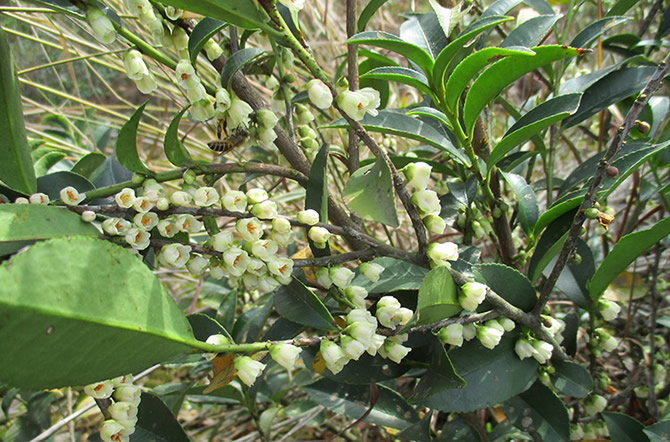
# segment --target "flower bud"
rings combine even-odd
[[[305,106],[299,103],[295,105],[295,111],[294,113],[295,119],[294,123],[303,127],[311,122],[315,120],[315,118],[311,111]]]
[[[105,44],[110,44],[116,40],[116,32],[112,22],[105,14],[102,10],[95,8],[89,8],[86,12],[87,20],[93,32],[93,34],[98,41]]]
[[[428,248],[427,254],[429,258],[435,265],[440,266],[447,266],[449,265],[447,261],[456,261],[458,258],[458,247],[455,243],[451,242],[446,242],[444,243],[431,243]]]
[[[332,280],[331,280],[329,275],[330,271],[331,270],[325,267],[321,267],[316,270],[316,275],[317,281],[323,288],[328,289],[333,285]]]
[[[108,408],[108,414],[115,420],[128,429],[134,429],[137,419],[138,407],[131,403],[122,401],[120,402],[116,402]]]
[[[132,384],[125,384],[117,386],[113,396],[116,401],[128,402],[138,407],[141,399],[141,392],[140,388],[136,385]]]
[[[512,331],[515,327],[515,325],[514,321],[509,318],[500,318],[497,320],[506,332]]]
[[[438,338],[442,343],[447,344],[458,347],[462,346],[463,342],[463,324],[455,323],[441,329],[438,334]]]
[[[82,221],[90,223],[96,219],[96,213],[92,211],[87,210],[87,211],[82,212],[81,217]]]
[[[249,204],[256,204],[261,203],[267,200],[268,196],[267,192],[263,189],[259,188],[254,188],[246,191],[246,196]]]
[[[322,109],[326,109],[332,106],[333,98],[332,94],[330,90],[324,82],[318,79],[314,79],[307,83],[307,92],[310,100],[317,108]]]
[[[308,225],[313,226],[319,222],[319,216],[318,212],[312,209],[309,209],[298,212],[297,219],[299,223]]]
[[[243,383],[249,386],[253,385],[258,376],[262,373],[265,367],[265,364],[254,360],[251,357],[245,356],[235,357],[234,365],[236,370],[237,375]]]
[[[314,226],[309,229],[308,236],[316,245],[318,248],[325,248],[326,245],[329,239],[332,235],[327,229],[322,227]],[[320,245],[323,247],[319,247]]]
[[[223,55],[223,50],[219,44],[213,39],[209,39],[205,44],[203,48],[205,50],[207,58],[211,61],[213,61],[217,59]]]
[[[262,109],[257,112],[256,117],[259,124],[261,128],[272,129],[276,126],[279,120],[275,113],[270,110],[266,109]]]
[[[29,199],[30,204],[40,204],[45,205],[49,203],[49,196],[43,193],[35,193],[30,196]]]
[[[443,234],[446,227],[446,223],[440,216],[434,215],[429,215],[423,218],[423,222],[426,227],[430,233],[437,235]]]
[[[283,367],[290,371],[294,369],[297,361],[298,361],[300,353],[302,349],[293,345],[287,344],[275,344],[270,347],[269,351],[272,358],[279,364]]]
[[[349,358],[339,345],[329,340],[322,338],[320,345],[320,351],[324,362],[327,368],[334,374],[339,373],[344,367],[349,360]]]
[[[355,275],[352,271],[346,268],[342,267],[332,267],[329,272],[330,279],[335,286],[342,289],[346,289],[351,283]]]
[[[402,170],[409,182],[415,189],[419,190],[423,190],[427,187],[432,169],[432,166],[424,162],[413,162],[404,167]]]
[[[585,413],[587,416],[591,416],[601,412],[606,408],[607,404],[607,400],[602,396],[597,394],[593,394],[584,400],[583,403]]]
[[[266,200],[253,206],[250,212],[258,218],[265,219],[273,219],[278,217],[277,206],[275,202],[270,200]]]
[[[291,232],[291,226],[290,222],[287,218],[279,217],[275,217],[272,221],[272,231],[277,233],[284,234]]]
[[[618,303],[609,300],[602,297],[598,302],[598,308],[603,319],[607,321],[611,321],[616,319],[621,309]]]
[[[360,286],[355,286],[351,285],[345,289],[344,293],[347,299],[351,302],[357,307],[363,309],[365,308],[365,298],[367,297],[368,293],[366,289]]]
[[[23,197],[18,197],[14,202],[14,204],[30,204],[29,200],[27,198]]]

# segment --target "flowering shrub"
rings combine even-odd
[[[7,138],[0,145],[0,241],[3,260],[0,276],[0,380],[4,397],[0,438],[9,440],[30,421],[30,436],[43,441],[72,419],[56,415],[72,408],[72,391],[104,414],[97,430],[102,440],[217,438],[217,427],[244,431],[246,439],[279,440],[317,437],[362,439],[362,419],[370,439],[428,440],[591,439],[653,440],[667,436],[667,289],[668,186],[669,100],[660,86],[670,67],[660,56],[669,27],[660,20],[659,2],[609,2],[600,21],[592,3],[537,2],[425,2],[410,15],[392,2],[340,2],[324,14],[323,3],[300,0],[148,0],[40,1],[40,8],[10,7],[7,28],[26,22],[35,27],[29,43],[74,48],[68,59],[28,68],[0,30],[0,126]],[[31,71],[93,61],[114,72],[112,81],[92,70],[127,114],[110,104],[96,104],[61,85],[54,89],[29,79]],[[342,14],[347,30],[342,47],[313,45],[330,14]],[[70,107],[40,102],[26,89],[22,100],[17,80],[98,112],[71,113]],[[39,390],[25,406],[27,416],[14,414],[13,401]],[[646,20],[635,36],[626,20],[644,10]],[[389,12],[403,21],[376,30]],[[221,407],[236,408],[236,422],[227,421]],[[337,434],[316,425],[327,416]],[[634,282],[621,291],[620,275]],[[49,420],[31,414],[49,409]]]

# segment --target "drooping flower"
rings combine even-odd
[[[463,325],[458,323],[454,323],[442,328],[438,334],[438,337],[442,343],[443,343],[458,347],[462,346],[463,342]]]
[[[237,375],[243,383],[249,386],[253,385],[255,381],[265,368],[265,364],[254,360],[248,356],[242,356],[240,357],[235,357],[234,365],[236,370]]]
[[[516,341],[515,346],[515,351],[519,358],[523,360],[527,358],[532,357],[535,352],[533,345],[525,338],[521,338]]]
[[[432,190],[424,189],[416,191],[412,194],[411,199],[412,203],[417,207],[419,214],[423,217],[430,215],[439,215],[441,208],[439,198],[436,192]]]
[[[476,327],[477,333],[477,337],[482,345],[487,348],[492,349],[496,347],[499,343],[504,333],[504,331],[497,328],[484,325]]]
[[[372,282],[378,282],[382,273],[385,270],[384,267],[379,264],[370,262],[366,262],[359,265],[359,270],[366,278]]]
[[[330,90],[324,82],[318,79],[314,79],[307,83],[307,90],[310,101],[319,109],[325,109],[329,108],[332,104],[333,98],[332,94]]]
[[[323,339],[320,344],[320,351],[326,366],[333,374],[339,373],[344,367],[349,360],[349,358],[339,345],[327,339]]]
[[[378,114],[377,108],[381,105],[381,101],[379,92],[372,88],[367,87],[356,91],[352,91],[346,90],[340,93],[337,97],[337,102],[340,108],[351,118],[356,121],[361,121],[364,117],[366,112],[374,116]]]
[[[329,276],[333,284],[339,288],[346,289],[351,283],[355,275],[353,271],[343,267],[332,267],[329,272]]]
[[[418,190],[422,190],[426,189],[432,170],[432,166],[424,162],[413,162],[404,167],[402,170],[409,182],[414,188]]]
[[[285,368],[290,371],[294,369],[297,361],[302,350],[301,348],[290,344],[276,344],[271,346],[269,350],[272,358],[278,363]]]
[[[298,213],[297,218],[298,222],[308,225],[313,226],[319,222],[319,215],[317,211],[312,209],[306,209]]]
[[[427,255],[434,264],[440,266],[447,266],[449,265],[448,261],[456,261],[458,258],[458,245],[452,242],[446,242],[444,243],[431,243],[428,248]]]
[[[112,22],[105,14],[102,10],[95,8],[89,8],[86,12],[87,19],[95,37],[100,42],[106,44],[110,44],[116,40],[116,31]]]
[[[96,399],[105,399],[111,397],[114,387],[112,380],[107,380],[87,385],[83,388],[86,394]]]
[[[159,255],[159,260],[163,265],[174,268],[183,268],[186,264],[190,256],[191,247],[187,245],[174,243],[163,246]]]

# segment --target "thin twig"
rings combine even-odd
[[[347,64],[349,89],[353,91],[357,90],[359,86],[358,57],[358,46],[354,44],[347,45],[348,60]],[[358,143],[358,137],[353,129],[348,129],[348,166],[350,174],[354,173],[360,166]],[[350,38],[356,33],[357,17],[357,6],[358,0],[346,0],[346,19],[347,37]]]
[[[625,143],[625,139],[639,114],[648,102],[651,96],[660,86],[663,79],[670,69],[670,55],[664,62],[660,63],[657,70],[644,89],[640,94],[631,108],[623,124],[618,130],[604,156],[600,161],[590,185],[579,209],[573,220],[571,228],[551,273],[542,286],[539,299],[533,311],[533,315],[539,315],[546,304],[560,275],[568,261],[575,247],[585,220],[584,210],[593,207],[601,183],[606,170],[609,166],[611,161],[619,152]]]

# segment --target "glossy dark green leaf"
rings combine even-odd
[[[151,173],[148,167],[143,163],[138,154],[136,141],[137,137],[137,131],[142,114],[149,100],[140,105],[128,121],[124,124],[119,133],[115,148],[115,154],[119,162],[127,169],[133,172],[147,175]]]
[[[670,234],[670,218],[665,218],[648,229],[632,233],[621,238],[616,244],[605,258],[594,274],[588,285],[591,297],[595,299],[599,298],[611,282],[645,251],[654,244]]]
[[[370,0],[363,9],[360,14],[357,24],[357,28],[358,32],[363,32],[369,21],[374,15],[377,11],[388,0]]]
[[[240,343],[244,343],[257,342],[261,335],[264,326],[272,310],[273,304],[272,302],[267,302],[264,304],[247,311],[240,315],[235,323],[235,324],[231,333],[235,342]]]
[[[188,106],[179,112],[172,120],[165,134],[164,149],[166,156],[171,163],[176,166],[190,166],[194,164],[194,161],[179,139],[179,125],[181,118],[188,108]]]
[[[132,176],[132,172],[127,169],[120,164],[113,153],[109,156],[108,156],[102,164],[91,173],[90,180],[97,187],[103,187],[131,180]]]
[[[409,440],[413,442],[430,442],[434,439],[431,438],[431,430],[433,418],[433,412],[430,411],[422,417],[420,421],[406,428],[394,436],[402,441]]]
[[[494,147],[487,162],[489,169],[504,157],[509,151],[525,142],[541,131],[567,117],[573,113],[578,109],[581,97],[581,93],[574,93],[572,94],[559,96],[551,99],[535,107],[518,120],[505,134],[498,144]]]
[[[628,415],[621,413],[605,411],[601,413],[608,427],[610,439],[614,442],[641,442],[648,441],[649,439],[643,430],[644,430],[644,425],[636,419]]]
[[[352,419],[358,419],[367,411],[370,405],[370,387],[362,385],[350,385],[338,383],[327,379],[323,379],[302,388],[314,401],[338,414],[342,414]],[[374,407],[364,421],[385,427],[395,428],[401,430],[419,421],[417,412],[405,400],[400,394],[381,384],[377,385],[379,394]]]
[[[482,18],[492,16],[498,16],[506,14],[507,12],[511,10],[521,2],[521,0],[497,0],[489,6],[482,14]]]
[[[329,150],[329,143],[324,143],[317,153],[312,164],[309,175],[309,180],[306,188],[305,205],[305,209],[314,209],[319,215],[319,219],[324,222],[328,222],[328,189],[327,170]],[[330,255],[330,251],[328,246],[322,249],[315,247],[309,239],[312,252],[315,257],[326,256]]]
[[[93,190],[95,187],[89,180],[77,174],[66,171],[59,171],[38,178],[37,183],[37,191],[43,193],[47,194],[51,201],[60,200],[60,190],[68,186],[71,186],[75,188],[81,193]]]
[[[626,64],[635,62],[635,58],[630,58],[589,73],[585,75],[577,76],[570,78],[559,86],[559,95],[563,95],[578,92],[583,92],[596,82],[610,73],[619,69]]]
[[[587,396],[593,391],[594,383],[589,371],[583,366],[570,361],[564,361],[555,365],[556,372],[551,376],[552,384],[561,394],[575,398],[583,398]]]
[[[36,177],[40,177],[48,173],[49,169],[66,157],[66,154],[60,151],[50,151],[44,153],[41,157],[36,160],[33,165],[34,167],[34,173]]]
[[[665,420],[656,423],[647,427],[643,430],[651,442],[665,442],[670,439],[670,420]]]
[[[430,107],[422,107],[424,106],[415,108],[405,114],[409,116],[415,115],[432,118],[437,121],[444,126],[451,130],[451,124],[444,113],[434,108]]]
[[[400,113],[388,111],[380,111],[377,116],[366,115],[360,123],[369,131],[389,134],[413,139],[433,146],[443,151],[447,152],[458,162],[465,165],[469,165],[469,161],[463,152],[457,149],[449,138],[445,136],[432,126],[418,119]],[[349,127],[346,120],[340,119],[325,128],[342,128]]]
[[[467,135],[471,135],[476,121],[484,107],[509,84],[535,69],[561,59],[573,57],[581,53],[578,49],[556,45],[549,45],[532,48],[536,55],[529,56],[515,56],[503,58],[486,69],[473,83],[466,97],[463,113],[463,118]]]
[[[322,330],[335,330],[334,319],[328,310],[317,296],[299,281],[294,278],[290,284],[279,288],[276,292],[274,298],[275,309],[279,315],[294,322]]]
[[[410,400],[411,404],[419,404],[430,397],[445,391],[457,388],[463,388],[467,383],[456,373],[452,363],[443,345],[437,339],[433,338],[432,357],[430,365],[427,372],[421,377]]]
[[[82,385],[138,371],[188,352],[197,341],[193,337],[187,320],[154,274],[130,251],[102,240],[76,236],[39,242],[4,263],[0,268],[0,351],[13,357],[0,359],[0,376],[3,383],[23,388],[35,389],[56,388],[71,385]],[[35,367],[49,367],[44,370],[35,370]]]
[[[393,81],[414,87],[426,95],[432,95],[432,91],[425,75],[415,70],[402,67],[379,67],[361,75],[361,79],[377,79],[387,81]]]
[[[615,160],[611,164],[618,169],[619,173],[616,177],[612,178],[605,176],[601,185],[601,189],[598,193],[598,198],[602,199],[607,197],[615,190],[624,183],[629,176],[636,170],[648,162],[649,159],[658,153],[670,147],[670,140],[661,144],[651,145],[646,148],[638,150]]]
[[[96,152],[92,152],[80,158],[74,165],[70,171],[87,178],[90,178],[93,172],[99,167],[100,167],[107,157],[103,154]]]
[[[457,53],[463,49],[467,44],[483,32],[495,26],[507,21],[513,20],[513,17],[497,16],[490,16],[479,20],[469,26],[462,33],[442,50],[437,57],[433,69],[433,83],[441,90],[443,89],[445,72]]]
[[[227,59],[225,64],[221,73],[221,83],[222,87],[229,89],[235,73],[242,69],[249,64],[253,62],[265,52],[261,49],[255,48],[244,48],[234,53],[231,57]]]
[[[563,127],[572,127],[611,105],[631,96],[641,91],[647,83],[656,70],[656,67],[642,66],[641,67],[625,68],[612,72],[589,87],[584,93],[578,110],[572,115],[564,120]]]
[[[537,376],[537,362],[531,358],[520,360],[513,349],[518,336],[517,332],[507,332],[502,338],[500,344],[491,350],[482,346],[477,339],[465,342],[463,346],[452,350],[448,354],[456,371],[467,383],[464,388],[447,390],[432,396],[419,403],[424,406],[448,412],[468,412],[498,404],[524,391],[533,383]]]
[[[385,267],[377,282],[372,282],[362,275],[357,275],[351,284],[362,286],[370,293],[384,293],[401,290],[414,290],[419,289],[423,280],[428,272],[426,268],[389,257],[375,259],[371,261]]]
[[[533,51],[527,48],[503,48],[492,47],[483,49],[472,54],[467,57],[457,65],[449,78],[445,87],[445,102],[448,108],[453,112],[458,112],[459,99],[469,82],[485,67],[491,63],[496,62],[505,57],[511,57],[515,59],[519,57],[531,57],[535,55]]]
[[[137,416],[138,420],[134,432],[131,437],[133,442],[187,442],[191,440],[187,435],[175,416],[170,409],[160,398],[153,394],[145,392],[142,392],[140,403]]]
[[[442,266],[438,266],[429,272],[423,281],[419,290],[416,311],[418,315],[417,325],[431,324],[455,315],[462,310],[458,300],[458,295],[454,281],[448,269]]]
[[[392,34],[381,31],[367,31],[354,35],[345,42],[351,44],[369,45],[393,51],[411,60],[419,66],[426,72],[431,72],[433,61],[431,57],[427,51]]]
[[[35,174],[26,135],[20,91],[12,55],[5,32],[0,29],[0,60],[4,60],[0,64],[0,131],[3,135],[3,140],[0,144],[0,181],[10,188],[27,195],[35,193],[37,187]]]
[[[562,441],[566,442],[570,441],[570,423],[567,409],[563,403],[548,387],[537,381],[528,390],[505,402],[504,406],[505,414],[516,427],[532,434],[538,435],[540,440]]]
[[[163,0],[163,4],[194,12],[210,18],[216,19],[239,26],[246,29],[266,29],[269,27],[265,22],[264,17],[258,9],[255,2],[235,0],[200,0],[196,2],[188,0]]]
[[[630,19],[627,17],[609,16],[588,25],[574,37],[569,46],[583,48],[590,47],[597,39],[597,38],[610,29]]]
[[[480,264],[473,267],[474,272],[477,280],[484,283],[500,296],[517,307],[525,311],[530,311],[535,305],[537,298],[535,290],[528,278],[517,270],[504,264],[490,263]]]
[[[572,223],[576,211],[571,211],[558,216],[547,224],[547,228],[539,238],[532,256],[527,273],[531,281],[535,283],[551,260],[560,248]],[[535,235],[539,235],[539,231],[535,230]],[[550,256],[546,256],[549,252]]]
[[[418,63],[419,66],[429,77],[432,73],[433,62],[448,43],[448,42],[435,13],[431,12],[423,14],[413,15],[400,25],[399,35],[401,39],[423,49],[429,56],[431,60],[429,69]]]
[[[582,239],[578,238],[575,251],[581,258],[581,262],[577,264],[568,263],[560,274],[556,284],[556,288],[565,294],[569,299],[582,308],[588,308],[590,303],[589,291],[587,286],[595,271],[595,264],[592,251]],[[543,263],[550,259],[543,271],[544,276],[548,277],[554,266],[565,239],[564,236],[553,246],[542,262]]]
[[[638,4],[638,0],[617,0],[607,13],[606,16],[620,16],[626,13],[629,9]]]
[[[395,193],[390,169],[383,160],[378,158],[374,164],[360,168],[352,174],[344,189],[344,196],[349,199],[349,207],[364,219],[378,222],[395,227],[399,225],[395,205]]]
[[[518,26],[510,32],[500,45],[502,47],[513,47],[517,46],[528,47],[532,47],[540,44],[547,35],[552,29],[561,16],[552,14],[553,15],[541,15],[529,19]]]
[[[560,201],[555,202],[553,206],[542,213],[542,214],[535,225],[534,232],[536,236],[547,226],[552,222],[561,216],[578,207],[581,203],[586,192],[586,189],[582,189],[577,191],[564,195]]]
[[[215,35],[226,26],[226,23],[209,17],[205,17],[198,22],[192,30],[189,37],[188,47],[191,63],[195,63],[197,57],[209,39]]]
[[[225,328],[215,319],[210,316],[199,313],[197,314],[192,314],[187,317],[194,336],[197,339],[204,342],[212,335],[221,334],[232,340],[231,336]]]
[[[504,178],[507,182],[514,193],[518,204],[518,215],[522,228],[526,234],[530,234],[539,216],[539,207],[536,195],[532,188],[526,182],[524,178],[519,175],[501,172]]]

